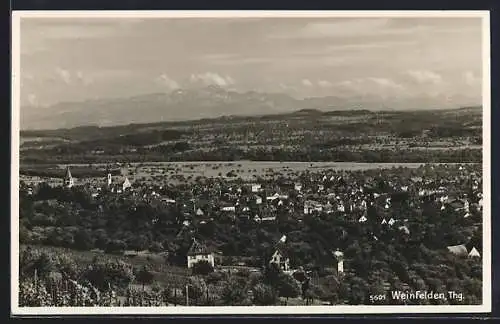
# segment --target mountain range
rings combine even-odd
[[[346,98],[333,96],[296,99],[286,94],[276,93],[263,93],[254,91],[240,92],[227,90],[217,86],[209,86],[204,88],[190,89],[180,89],[167,93],[156,93],[133,96],[126,98],[97,99],[80,102],[63,102],[50,106],[45,107],[25,106],[21,107],[21,129],[44,129],[71,128],[85,125],[110,126],[138,123],[190,120],[223,116],[241,116],[262,115],[286,113],[306,109],[314,109],[322,111],[366,109],[370,110],[409,109],[456,108],[454,105],[442,107],[443,98],[431,97],[419,100],[398,98],[380,100],[380,97],[352,97]],[[458,98],[467,105],[477,105],[477,102],[467,102],[467,98]]]

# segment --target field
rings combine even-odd
[[[168,181],[174,183],[188,181],[193,181],[198,177],[215,178],[220,177],[228,180],[235,179],[240,179],[246,182],[254,181],[259,177],[269,179],[281,175],[286,175],[293,179],[301,172],[308,170],[312,172],[324,170],[334,170],[357,171],[376,169],[388,169],[401,167],[418,168],[425,163],[366,163],[344,162],[284,162],[262,161],[236,161],[223,163],[211,162],[165,162],[131,163],[126,165],[114,166],[112,176],[125,175],[132,181]],[[90,166],[82,164],[70,164],[66,165],[51,166],[49,171],[43,170],[43,165],[36,168],[21,169],[21,179],[28,183],[36,183],[50,179],[56,184],[61,182],[66,166],[70,166],[72,173],[77,182],[94,182],[103,181],[106,175],[106,164],[94,164]],[[85,177],[79,178],[80,173],[85,173]]]
[[[325,111],[313,110],[277,115],[246,117],[224,117],[194,121],[172,122],[105,127],[82,127],[71,129],[21,131],[21,163],[26,164],[114,163],[151,162],[211,161],[215,162],[248,160],[253,161],[320,161],[386,163],[409,162],[413,163],[438,162],[481,162],[482,116],[481,106],[467,109],[424,111],[404,111],[380,112],[363,110]]]

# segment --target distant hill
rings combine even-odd
[[[72,128],[82,126],[109,126],[161,122],[167,122],[200,119],[210,119],[216,116],[226,116],[226,118],[234,118],[238,116],[273,115],[294,112],[299,115],[318,115],[326,111],[351,110],[384,110],[401,105],[409,109],[415,109],[425,107],[432,107],[432,103],[399,103],[387,101],[384,105],[380,105],[380,98],[354,98],[348,99],[330,96],[300,99],[293,98],[285,94],[273,93],[262,93],[253,91],[245,92],[229,91],[216,86],[210,86],[205,88],[191,89],[181,89],[166,93],[156,93],[123,98],[90,100],[82,102],[73,102],[61,103],[48,107],[21,107],[21,129],[43,129]]]

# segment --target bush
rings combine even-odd
[[[192,268],[192,273],[196,275],[208,275],[208,274],[213,272],[215,270],[214,269],[210,263],[207,261],[203,260],[195,263]]]
[[[137,281],[138,282],[144,286],[152,283],[154,279],[154,274],[145,266],[139,270],[136,274],[135,276]]]
[[[225,305],[236,306],[248,305],[251,302],[248,300],[248,296],[246,286],[247,286],[245,280],[242,278],[232,278],[226,282],[223,287],[221,295],[221,299]]]
[[[89,232],[84,229],[81,229],[75,234],[74,239],[74,243],[73,245],[75,249],[85,251],[90,250],[94,247],[94,243],[91,237]]]
[[[274,305],[277,303],[278,299],[278,295],[274,289],[270,286],[265,284],[259,283],[253,289],[253,301],[255,305],[262,306]]]
[[[122,261],[109,261],[107,262],[99,262],[90,266],[87,270],[83,272],[82,277],[100,290],[102,291],[106,291],[111,288],[119,288],[124,289],[135,279],[132,266]]]

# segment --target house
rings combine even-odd
[[[410,231],[406,225],[402,225],[404,226],[400,226],[398,229],[404,233],[406,235],[410,235]]]
[[[469,253],[468,256],[471,257],[480,257],[480,253],[478,251],[474,246]]]
[[[188,268],[192,268],[196,263],[202,261],[206,261],[213,267],[215,267],[215,257],[213,252],[205,246],[197,241],[198,240],[193,239],[193,242],[187,254],[187,262]]]
[[[284,246],[286,242],[286,236],[283,236],[278,243],[269,263],[271,264],[275,264],[279,267],[278,268],[284,271],[289,271],[290,267],[290,261],[284,248]]]
[[[266,199],[269,200],[273,201],[274,200],[279,198],[281,196],[277,193],[275,193],[275,194],[271,196],[267,196]]]
[[[74,183],[74,180],[71,173],[70,168],[71,167],[67,166],[65,175],[64,180],[64,185],[66,188],[70,188],[73,187]]]
[[[299,192],[302,190],[302,184],[298,183],[297,183],[294,185],[294,189]]]
[[[460,245],[450,246],[447,247],[448,251],[456,255],[461,256],[468,255],[468,252],[466,246],[463,244]]]
[[[252,184],[251,187],[251,191],[254,193],[261,191],[261,186],[262,188],[261,184]]]
[[[229,212],[234,212],[236,211],[236,207],[235,206],[225,205],[227,206],[223,206],[221,209],[222,211]]]
[[[315,211],[317,212],[321,212],[323,210],[323,206],[318,202],[310,200],[309,200],[304,203],[304,214],[309,214]]]
[[[261,222],[271,222],[276,220],[276,216],[264,216],[266,217],[261,217]]]
[[[392,217],[388,222],[388,223],[391,227],[394,223],[395,225],[396,219],[395,221]]]
[[[262,204],[262,197],[261,197],[257,195],[255,197],[254,195],[255,202],[257,205]]]
[[[345,207],[343,203],[341,202],[337,207],[337,211],[341,212],[345,212]]]
[[[359,220],[357,221],[362,223],[367,221],[367,218],[363,215],[364,216],[360,216],[362,217],[358,219]]]
[[[129,177],[125,177],[125,178],[122,184],[122,190],[124,191],[128,189],[132,186],[128,178]]]
[[[196,212],[196,215],[199,216],[204,216],[204,213],[199,207]]]

